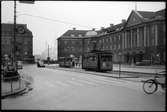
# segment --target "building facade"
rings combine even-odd
[[[74,28],[71,30],[69,30],[62,35],[62,36],[57,39],[58,41],[58,60],[62,57],[75,57],[79,58],[82,54],[83,47],[82,38],[84,38],[85,35],[87,31],[83,30],[77,30]]]
[[[82,50],[81,52],[88,52],[93,49],[112,52],[113,54],[113,62],[115,63],[122,62],[120,63],[131,64],[135,64],[138,62],[142,62],[143,60],[147,60],[151,62],[151,64],[165,64],[166,62],[166,25],[165,14],[165,10],[166,9],[155,12],[139,11],[132,10],[132,11],[127,20],[123,20],[120,24],[115,25],[111,24],[109,28],[102,28],[99,32],[98,30],[96,35],[91,35],[89,36],[85,35],[82,39],[79,37],[75,38],[80,40],[81,45],[77,44],[74,47],[73,44],[68,43],[70,44],[68,46],[72,45],[74,48]],[[58,49],[58,55],[61,52],[66,53],[68,52],[61,50],[63,49]],[[78,50],[74,50],[74,53],[81,54],[83,54],[76,51]],[[58,41],[59,45],[57,46],[61,46],[59,40]],[[67,38],[72,41],[73,39],[71,38]],[[64,47],[66,46],[65,44]]]
[[[14,26],[13,24],[3,23],[1,25],[1,57],[4,57],[4,55],[8,55],[11,59],[13,55],[14,52],[15,54],[15,56],[16,60],[20,60],[24,62],[25,63],[32,63],[34,62],[33,49],[33,36],[31,31],[27,28],[26,24],[16,24],[16,30],[15,47],[15,52],[14,49]]]

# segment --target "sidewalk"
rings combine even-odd
[[[14,81],[11,83],[10,81],[6,82],[5,82],[1,80],[1,97],[2,99],[9,96],[14,95],[15,95],[26,90],[26,86],[24,81],[22,79],[19,83],[19,81]]]
[[[47,65],[46,63],[46,68],[56,69],[60,70],[71,71],[82,73],[86,73],[94,75],[109,77],[115,78],[119,78],[125,80],[133,81],[138,82],[142,82],[140,81],[148,79],[154,76],[156,72],[164,71],[165,69],[165,67],[161,66],[163,67],[146,67],[142,66],[138,67],[132,66],[133,67],[125,65],[122,66],[120,72],[120,76],[119,73],[119,66],[117,65],[113,65],[113,71],[107,72],[107,73],[91,71],[87,71],[83,69],[80,68],[82,67],[67,68],[59,67],[58,64],[53,64]]]
[[[118,64],[114,64],[113,67],[113,71],[111,72],[120,72],[118,71],[129,73],[135,73],[148,74],[152,74],[152,75],[159,72],[167,70],[165,68],[165,66],[138,66],[124,65],[120,65],[120,69],[119,70],[119,65]],[[46,67],[57,68],[61,68],[57,65],[59,64],[51,64],[47,65],[46,63]],[[75,67],[71,68],[65,68],[68,69],[79,69],[84,70],[80,67]]]
[[[27,92],[29,88],[28,89],[28,85],[26,84],[30,82],[25,78],[27,77],[23,77],[21,74],[21,79],[17,81],[3,81],[1,78],[1,98],[3,99],[9,96],[16,95]]]

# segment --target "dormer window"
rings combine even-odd
[[[76,35],[72,34],[71,33],[71,37],[74,37]]]
[[[117,28],[116,31],[119,31],[119,28]]]
[[[136,20],[135,16],[133,19],[134,23]]]
[[[80,34],[77,36],[82,37],[82,35]]]

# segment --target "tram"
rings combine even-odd
[[[84,53],[82,61],[82,69],[96,71],[101,72],[108,71],[112,71],[113,69],[113,65],[112,58],[113,54],[109,52],[104,51],[100,51],[94,50],[93,51],[86,53]]]
[[[59,66],[62,67],[72,67],[73,65],[73,59],[70,57],[60,57],[59,62]]]

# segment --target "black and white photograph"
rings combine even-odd
[[[166,1],[49,1],[27,0],[15,0],[11,1],[3,0],[1,3],[1,110],[38,110],[55,111],[59,110],[68,111],[126,111],[166,111],[166,19],[165,15],[166,11]]]

